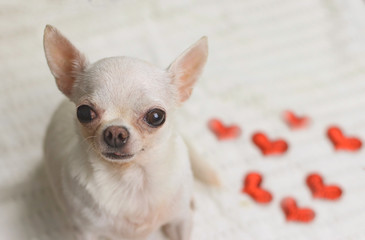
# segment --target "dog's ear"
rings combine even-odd
[[[87,65],[87,61],[83,54],[78,51],[67,38],[66,38],[55,28],[53,26],[47,25],[44,31],[44,48],[47,61],[49,67],[52,73],[56,80],[57,85],[61,92],[65,94],[67,97],[71,97],[72,90],[75,80],[76,76],[84,70]]]
[[[199,40],[184,52],[169,66],[168,71],[172,75],[173,81],[172,83],[177,87],[179,95],[180,102],[183,102],[189,98],[192,92],[193,86],[200,75],[206,62],[208,54],[208,44],[207,37],[203,37]]]

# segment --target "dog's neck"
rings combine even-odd
[[[137,211],[142,215],[146,214],[147,209],[140,209],[132,202],[139,198],[154,204],[162,202],[164,197],[170,195],[179,185],[179,174],[186,174],[178,172],[182,165],[187,163],[180,160],[181,152],[185,150],[181,147],[181,140],[177,134],[172,132],[170,136],[163,142],[164,146],[160,145],[147,151],[141,153],[134,159],[131,162],[123,164],[107,162],[92,150],[87,151],[88,147],[82,145],[87,143],[80,138],[79,144],[80,148],[76,151],[79,156],[75,156],[79,165],[70,164],[70,168],[71,176],[79,181],[93,197],[97,201],[98,205],[106,208],[109,211],[119,212],[115,209],[122,209],[126,211],[126,206],[130,206],[131,215],[136,213],[132,211]],[[74,168],[77,169],[83,172],[75,172]],[[144,205],[140,203],[138,206]]]

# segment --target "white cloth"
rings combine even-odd
[[[80,49],[93,61],[106,56],[127,55],[142,58],[165,68],[183,50],[203,35],[209,36],[210,50],[209,61],[192,97],[183,109],[188,117],[181,122],[207,159],[218,167],[224,183],[223,189],[217,192],[197,182],[195,190],[196,212],[194,220],[193,240],[227,239],[282,240],[365,239],[365,154],[363,149],[356,153],[336,152],[326,137],[326,128],[332,124],[338,125],[347,133],[365,140],[365,4],[359,0],[312,0],[298,1],[276,0],[209,0],[197,1],[191,0],[91,1],[1,0],[0,5],[0,134],[0,240],[49,239],[69,239],[63,235],[66,224],[57,220],[58,213],[40,165],[42,157],[42,140],[52,112],[63,97],[58,91],[46,63],[42,47],[42,37],[45,24],[55,25]],[[305,177],[312,171],[322,173],[326,182],[340,185],[344,191],[342,199],[336,202],[314,200],[305,184]],[[266,206],[259,205],[240,192],[244,175],[253,170],[261,172],[264,176],[263,186],[273,192],[274,200]],[[283,137],[291,144],[288,153],[277,157],[263,157],[251,141],[252,133],[263,130],[271,138]],[[287,223],[279,205],[282,198],[292,196],[298,200],[298,204],[315,210],[317,218],[310,224]],[[219,142],[207,128],[207,121],[216,116],[227,124],[236,123],[242,127],[243,135],[237,140]],[[281,113],[287,109],[310,116],[313,122],[307,129],[292,131],[282,122]]]

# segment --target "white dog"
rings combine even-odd
[[[206,61],[208,52],[206,36],[202,38],[174,61],[166,71],[145,62],[127,57],[115,57],[103,59],[93,64],[89,64],[85,57],[54,27],[47,25],[44,35],[44,48],[48,64],[59,89],[68,99],[61,104],[55,113],[49,126],[45,140],[45,158],[47,172],[56,197],[75,229],[75,239],[86,240],[103,238],[110,239],[145,239],[161,227],[169,238],[175,240],[185,240],[190,239],[192,220],[192,174],[189,157],[192,161],[193,172],[206,182],[218,185],[218,178],[208,166],[195,161],[197,157],[191,152],[175,129],[173,119],[178,106],[189,98],[194,84],[201,73]]]

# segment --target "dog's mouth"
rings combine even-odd
[[[125,154],[114,152],[106,152],[101,154],[103,155],[103,156],[109,159],[116,160],[126,160],[131,158],[135,155],[133,154]]]

